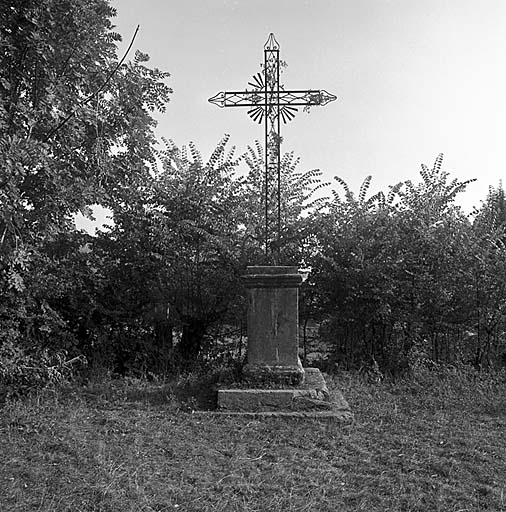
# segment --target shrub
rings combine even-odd
[[[12,341],[5,341],[0,347],[0,402],[13,398],[18,398],[31,392],[45,388],[49,386],[60,385],[72,378],[78,365],[86,365],[86,359],[81,355],[68,360],[66,351],[51,353],[46,349],[31,353]]]

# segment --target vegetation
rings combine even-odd
[[[2,350],[2,376],[9,365],[6,354],[26,352],[27,361],[36,357],[42,360],[46,349],[53,353],[68,353],[70,359],[86,353],[94,337],[86,329],[87,315],[92,315],[101,283],[85,251],[89,237],[75,231],[73,215],[80,211],[88,215],[90,205],[100,203],[120,212],[126,203],[136,201],[136,189],[149,175],[147,163],[153,156],[155,122],[149,113],[155,109],[164,110],[170,91],[164,81],[168,75],[144,66],[148,57],[138,52],[133,62],[119,65],[115,45],[120,39],[111,22],[114,10],[106,0],[53,1],[5,0],[0,11],[0,287],[0,346],[7,344]]]
[[[347,426],[327,420],[231,417],[194,413],[192,400],[178,402],[170,385],[123,380],[52,393],[47,392],[31,400],[14,402],[3,409],[0,421],[0,501],[2,508],[13,512],[31,510],[58,512],[70,510],[93,511],[262,511],[267,510],[350,511],[506,510],[506,449],[504,443],[506,400],[504,375],[490,378],[475,370],[460,372],[441,367],[430,370],[421,368],[408,380],[378,382],[361,374],[343,373],[328,382],[344,391],[355,413],[355,421]]]
[[[331,189],[318,170],[300,172],[294,154],[283,154],[281,174],[282,230],[279,237],[265,236],[262,147],[257,143],[237,158],[225,135],[207,160],[192,143],[182,148],[155,138],[153,112],[164,110],[170,98],[169,73],[148,67],[148,56],[137,51],[132,61],[118,57],[112,19],[115,13],[107,0],[3,0],[0,12],[0,408],[0,509],[12,511],[320,510],[506,510],[504,430],[506,426],[506,198],[502,185],[491,188],[480,209],[466,217],[454,201],[469,183],[449,178],[439,154],[432,168],[422,165],[419,184],[406,181],[368,198],[369,176],[356,196],[339,176]],[[191,393],[200,387],[212,391],[213,373],[230,374],[240,368],[244,356],[245,294],[240,279],[248,264],[281,264],[302,266],[309,274],[301,289],[300,318],[304,357],[330,372],[329,382],[343,391],[356,415],[352,424],[299,420],[239,418],[203,414],[209,395]],[[93,203],[111,209],[114,225],[93,235],[75,229],[74,216],[79,212],[90,216]],[[276,212],[268,208],[269,224],[275,224]]]
[[[123,375],[169,375],[210,359],[241,362],[246,304],[240,278],[248,264],[279,263],[299,265],[310,269],[301,300],[301,326],[317,325],[316,343],[326,350],[326,369],[376,367],[380,372],[400,375],[419,361],[472,365],[477,368],[500,368],[506,360],[505,322],[506,302],[505,236],[506,208],[502,185],[491,191],[472,219],[463,215],[454,200],[467,186],[442,170],[442,154],[431,169],[422,164],[419,183],[405,182],[391,186],[388,192],[366,197],[371,180],[368,176],[356,197],[339,177],[329,199],[322,197],[321,171],[298,172],[298,160],[292,153],[282,156],[282,231],[279,238],[269,238],[267,255],[264,250],[263,150],[258,143],[238,158],[224,136],[207,161],[193,144],[179,149],[170,141],[156,147],[152,111],[165,109],[171,91],[166,82],[169,73],[147,67],[148,56],[137,51],[133,61],[118,60],[112,22],[114,10],[106,0],[67,2],[8,1],[0,14],[2,49],[0,56],[0,287],[0,386],[9,395],[57,381],[54,369],[91,374],[103,371]],[[110,208],[115,226],[94,236],[75,230],[72,216],[79,212],[88,213],[95,202]],[[21,368],[40,368],[30,376]],[[269,211],[271,226],[277,213]]]
[[[320,221],[319,248],[312,261],[311,285],[319,296],[320,306],[326,313],[321,335],[334,345],[334,361],[346,367],[377,363],[382,369],[396,373],[407,369],[413,360],[426,359],[436,362],[472,364],[476,367],[498,367],[502,365],[506,347],[504,341],[504,235],[503,192],[492,190],[483,207],[471,222],[454,203],[455,196],[464,189],[468,182],[449,181],[448,173],[442,171],[442,155],[438,156],[432,170],[422,165],[420,184],[405,182],[391,187],[387,197],[380,193],[366,201],[366,194],[370,179],[365,180],[357,200],[341,180],[345,193],[344,199],[335,194],[328,213]]]

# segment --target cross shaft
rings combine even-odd
[[[264,121],[265,151],[264,197],[265,205],[265,252],[267,256],[269,248],[269,178],[273,175],[277,175],[277,251],[279,257],[281,230],[281,189],[280,122],[286,123],[294,118],[296,113],[301,106],[307,109],[312,106],[322,106],[338,98],[324,90],[285,90],[279,79],[280,75],[279,46],[272,32],[264,46],[264,59],[262,72],[256,74],[248,84],[252,89],[243,91],[223,91],[210,98],[208,101],[220,107],[249,107],[248,113],[252,119],[260,124]]]

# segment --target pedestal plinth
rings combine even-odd
[[[248,289],[248,311],[247,324],[248,334],[247,363],[243,370],[244,379],[253,385],[283,384],[294,385],[302,383],[304,376],[304,371],[298,355],[298,292],[302,279],[295,266],[253,266],[247,268],[247,273],[244,277],[245,284]]]

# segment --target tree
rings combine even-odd
[[[500,182],[498,188],[490,187],[487,196],[480,209],[475,212],[475,218],[473,223],[474,243],[472,248],[475,260],[473,276],[473,291],[472,296],[475,303],[474,313],[472,317],[474,321],[471,331],[474,351],[472,358],[473,364],[477,367],[504,364],[506,357],[506,219],[506,202],[505,193]]]
[[[241,255],[242,250],[244,189],[241,181],[234,174],[237,162],[233,155],[233,149],[227,150],[228,135],[217,146],[208,161],[204,162],[200,153],[193,143],[180,149],[170,141],[165,141],[165,148],[158,152],[158,163],[153,168],[153,176],[145,184],[142,201],[137,201],[117,215],[114,228],[105,236],[117,246],[116,259],[111,262],[114,287],[121,290],[128,286],[129,290],[122,298],[135,297],[137,314],[141,316],[161,305],[170,312],[168,328],[180,332],[180,340],[176,348],[182,364],[187,366],[194,362],[203,349],[206,335],[226,318],[234,302],[238,300],[239,279],[243,269]]]
[[[112,323],[131,326],[130,332],[134,332],[133,321],[146,326],[146,320],[153,321],[153,312],[159,307],[169,315],[165,318],[167,330],[173,331],[178,342],[174,347],[172,364],[188,367],[216,346],[216,336],[224,325],[240,330],[245,311],[245,294],[241,282],[246,266],[263,262],[263,240],[262,175],[260,171],[263,160],[251,147],[245,156],[234,158],[234,148],[227,149],[228,135],[220,141],[206,162],[193,143],[180,149],[170,141],[164,141],[165,148],[158,153],[152,176],[145,184],[141,199],[131,203],[116,215],[114,229],[102,235],[103,241],[116,247],[111,253],[116,255],[107,265],[113,300],[106,309],[123,313]],[[292,155],[286,155],[283,161],[283,254],[295,262],[301,261],[303,237],[307,235],[307,221],[300,218],[311,195],[311,185],[317,181],[317,172],[298,174],[294,172],[297,162]],[[245,176],[236,171],[241,162],[246,162],[249,171]],[[156,345],[156,333],[152,330],[148,334]]]
[[[280,167],[281,230],[278,237],[274,232],[277,226],[277,216],[278,192],[276,186],[271,186],[277,182],[277,176],[270,174],[267,179],[271,185],[267,212],[269,229],[267,253],[261,254],[259,247],[265,249],[265,178],[263,149],[257,140],[254,146],[249,146],[247,152],[240,158],[246,163],[248,172],[245,177],[245,185],[247,190],[244,223],[247,239],[253,242],[256,252],[250,254],[250,259],[256,264],[263,260],[267,264],[302,264],[309,250],[315,226],[311,219],[325,206],[326,198],[317,194],[329,184],[321,181],[322,173],[318,168],[302,172],[297,171],[300,160],[293,152],[283,154]]]
[[[431,170],[422,165],[421,183],[404,182],[391,187],[388,194],[379,193],[367,199],[370,178],[365,179],[357,198],[340,178],[336,179],[344,189],[344,198],[335,192],[326,214],[321,217],[317,234],[318,248],[311,262],[312,271],[309,280],[321,294],[320,304],[326,309],[327,321],[323,324],[322,335],[334,345],[334,358],[342,364],[351,366],[378,363],[384,370],[399,371],[406,367],[411,353],[418,352],[436,361],[452,360],[460,354],[452,345],[468,327],[469,302],[462,290],[471,287],[473,262],[468,240],[472,236],[470,223],[454,203],[455,195],[465,189],[468,182],[448,181],[448,173],[441,171],[442,158],[440,154]]]
[[[73,268],[77,248],[88,242],[87,236],[74,234],[73,215],[78,211],[89,213],[89,204],[101,203],[119,212],[126,201],[133,201],[132,192],[149,174],[147,163],[153,156],[155,122],[151,115],[154,110],[163,110],[171,92],[164,81],[169,74],[145,67],[147,56],[138,52],[133,62],[120,65],[116,52],[120,35],[114,32],[111,20],[115,12],[107,0],[3,0],[0,15],[0,243],[0,340],[17,340],[28,346],[68,346],[70,338],[75,340],[74,310],[70,313],[62,304],[69,304],[68,294],[85,294],[71,284],[82,268]]]
[[[487,196],[480,209],[479,209],[474,212],[475,216],[474,224],[475,228],[483,232],[499,231],[506,229],[506,194],[503,188],[501,180],[497,188],[490,186]]]

